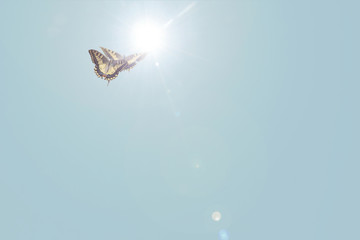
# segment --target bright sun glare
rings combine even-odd
[[[138,23],[133,27],[132,32],[134,47],[140,51],[146,51],[146,52],[159,50],[158,49],[162,47],[163,41],[163,29],[159,26],[152,22],[146,21],[147,22],[142,22]]]

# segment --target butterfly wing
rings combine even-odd
[[[142,53],[138,55],[136,61],[139,62],[145,58],[147,54],[148,53]]]
[[[126,65],[126,62],[124,61],[111,61],[111,63],[109,67],[106,72],[106,77],[105,75],[104,79],[109,81],[114,79],[118,76],[119,72],[121,72]]]
[[[129,70],[133,68],[137,63],[138,62],[144,59],[146,55],[146,53],[135,53],[137,54],[133,54],[126,57],[125,59],[127,62],[127,66],[123,69],[125,70]]]
[[[109,61],[104,55],[96,50],[92,49],[88,51],[90,52],[89,53],[91,57],[92,62],[97,65],[103,65],[108,63]]]
[[[101,48],[105,55],[104,55],[98,51],[91,49],[89,52],[92,61],[95,65],[94,71],[98,77],[109,81],[112,80],[118,76],[119,72],[132,69],[138,62],[145,58],[146,53],[137,53],[129,56],[125,58],[119,54],[111,50],[101,47]]]
[[[88,51],[91,57],[92,62],[96,65],[95,66],[94,70],[97,76],[101,78],[106,76],[106,71],[109,67],[109,60],[101,53],[95,50],[92,49]]]
[[[109,59],[114,60],[122,60],[123,58],[123,56],[116,52],[106,48],[102,47],[100,47],[104,53]]]
[[[136,62],[134,62],[130,64],[126,64],[126,65],[123,70],[127,70],[130,71],[136,64]]]
[[[125,56],[125,60],[129,63],[127,64],[130,64],[134,62],[142,60],[146,55],[146,53],[138,53],[130,55],[126,57]]]

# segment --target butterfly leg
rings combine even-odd
[[[109,86],[110,80],[108,80],[108,82],[107,86]]]

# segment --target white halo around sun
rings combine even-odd
[[[163,28],[155,23],[150,21],[145,21],[137,23],[133,26],[132,31],[132,36],[134,48],[138,50],[139,51],[149,52],[153,52],[160,49],[161,48],[163,44],[164,36]]]

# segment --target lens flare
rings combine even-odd
[[[212,213],[212,219],[215,221],[220,221],[221,217],[221,213],[218,211],[216,211]]]
[[[221,229],[223,230],[220,230],[218,234],[219,238],[219,240],[229,240],[229,234],[225,229]]]

